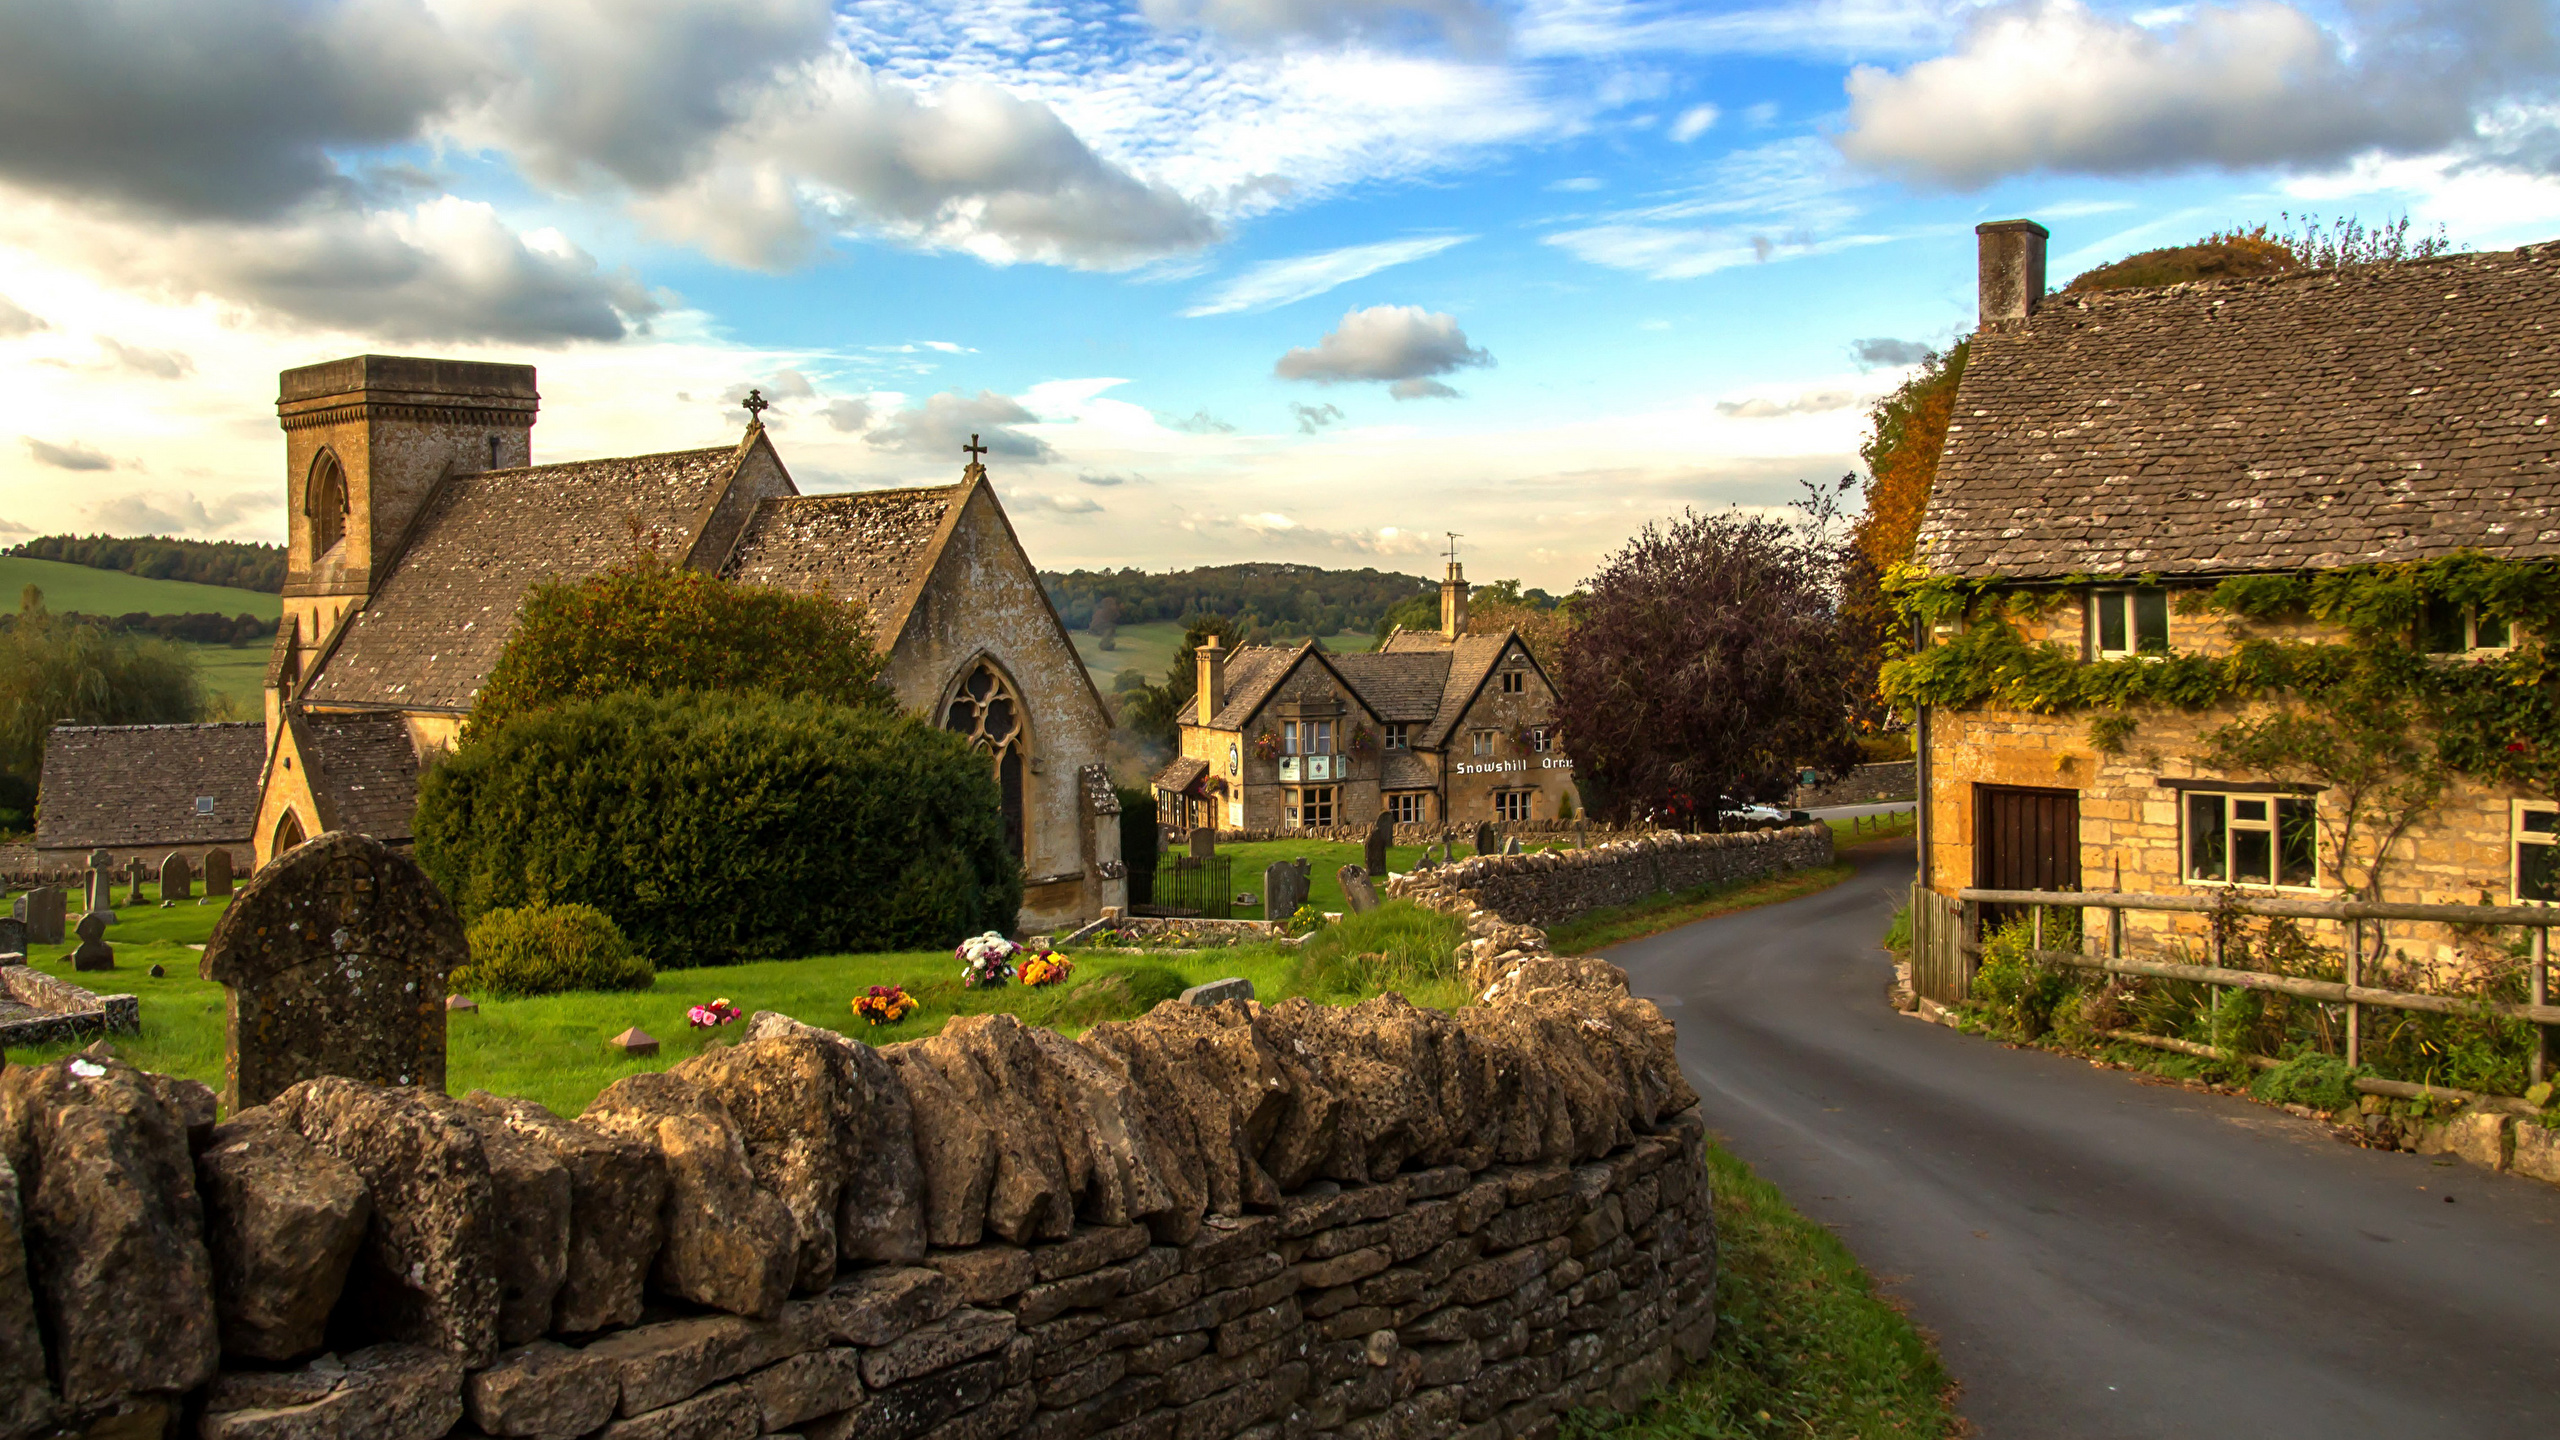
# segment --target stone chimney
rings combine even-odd
[[[1452,641],[1466,632],[1468,597],[1468,589],[1460,562],[1453,559],[1448,563],[1441,587],[1441,631],[1445,639]]]
[[[1978,224],[1979,326],[1987,332],[2022,323],[2037,309],[2046,290],[2046,259],[2049,230],[2032,220],[2018,219]]]
[[[1198,724],[1209,725],[1223,705],[1225,697],[1223,672],[1225,656],[1220,644],[1220,637],[1212,635],[1204,639],[1197,652]]]

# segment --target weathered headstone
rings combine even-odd
[[[1264,893],[1265,920],[1272,922],[1285,921],[1306,904],[1310,890],[1310,861],[1303,859],[1273,863],[1266,867]]]
[[[1212,858],[1215,853],[1215,832],[1213,826],[1201,825],[1193,828],[1189,833],[1189,854],[1196,859]]]
[[[1518,836],[1514,835],[1505,838],[1501,853],[1507,856],[1522,854],[1522,847]]]
[[[1179,997],[1184,1004],[1204,1008],[1213,1007],[1227,1000],[1250,1001],[1256,997],[1251,980],[1241,977],[1227,977],[1188,988]]]
[[[183,853],[173,852],[162,861],[159,873],[160,895],[164,903],[191,897],[193,886],[192,868]]]
[[[84,913],[103,913],[109,923],[115,922],[113,887],[112,858],[109,852],[102,848],[93,851],[88,859]]]
[[[231,1112],[264,1102],[297,1082],[325,1075],[441,1091],[445,1077],[447,979],[469,956],[462,925],[452,906],[414,861],[369,836],[333,831],[291,851],[250,879],[213,929],[200,972],[228,988],[224,1103]]]
[[[207,852],[203,865],[205,893],[209,897],[223,897],[233,894],[233,868],[231,855],[227,849],[217,848]]]
[[[1365,913],[1376,908],[1379,902],[1370,872],[1361,866],[1345,865],[1338,870],[1338,879],[1352,914]]]
[[[1588,819],[1576,819],[1576,849],[1588,848],[1589,844],[1588,835]]]
[[[14,912],[26,921],[28,943],[40,945],[58,945],[65,941],[66,902],[64,892],[59,886],[39,886],[19,899],[20,908]]]
[[[1382,876],[1388,874],[1389,852],[1393,837],[1394,825],[1390,811],[1381,811],[1371,828],[1364,845],[1363,865],[1369,876]]]
[[[82,917],[76,929],[81,941],[71,956],[75,971],[111,970],[115,968],[113,947],[105,941],[104,936],[108,921],[102,912],[92,911]]]
[[[29,945],[28,927],[22,916],[0,917],[0,954],[13,953],[24,955]]]
[[[1474,855],[1481,856],[1497,853],[1501,835],[1491,821],[1483,821],[1478,824],[1474,832]]]
[[[142,906],[145,902],[144,887],[151,874],[150,867],[138,856],[128,862],[126,869],[129,883],[125,903],[130,906]]]

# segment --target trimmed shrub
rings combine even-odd
[[[454,990],[511,998],[579,991],[646,990],[653,984],[655,969],[649,960],[635,952],[611,919],[601,911],[585,904],[538,904],[526,907],[491,909],[467,928],[472,962],[451,976]]]
[[[1023,873],[1007,842],[992,767],[957,737],[904,714],[754,693],[613,694],[520,715],[433,766],[422,778],[415,831],[419,859],[467,917],[541,902],[592,904],[663,969],[822,953],[941,948],[988,929],[1010,930],[1020,906]]]

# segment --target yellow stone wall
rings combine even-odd
[[[1443,765],[1449,824],[1465,828],[1496,818],[1494,794],[1500,790],[1533,789],[1531,820],[1557,819],[1559,800],[1572,794],[1578,814],[1581,805],[1569,759],[1560,747],[1539,754],[1515,742],[1514,733],[1519,726],[1553,725],[1556,707],[1554,691],[1534,665],[1526,664],[1527,652],[1515,638],[1447,738]],[[1504,694],[1498,677],[1503,670],[1517,668],[1526,678],[1522,693]],[[1491,757],[1474,754],[1473,731],[1495,730]]]

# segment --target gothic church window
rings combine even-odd
[[[343,469],[333,453],[323,450],[315,462],[311,477],[306,487],[304,509],[311,525],[312,553],[315,557],[327,555],[339,545],[345,536],[349,506],[348,487]]]
[[[965,737],[971,746],[991,756],[1000,788],[1007,844],[1018,859],[1023,855],[1025,830],[1024,782],[1026,741],[1023,732],[1022,707],[1017,694],[991,661],[981,659],[973,666],[947,703],[944,720],[946,728]]]

